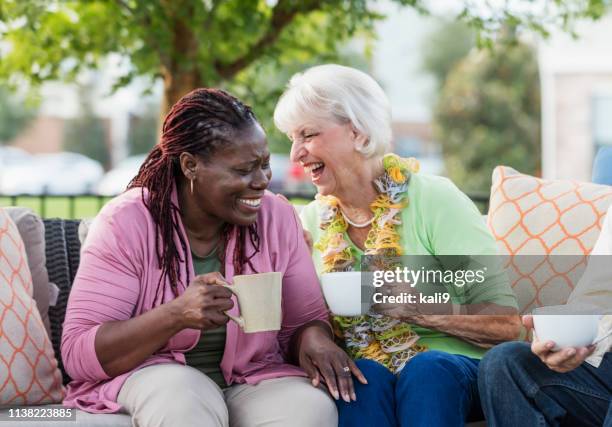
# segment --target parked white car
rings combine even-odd
[[[0,146],[0,171],[2,170],[1,168],[16,164],[25,163],[31,159],[32,155],[22,149],[16,147],[8,146]]]
[[[290,161],[288,155],[271,153],[270,163],[272,171],[272,178],[267,190],[277,193],[280,192],[304,192],[307,194],[314,194],[315,190],[308,177],[306,177],[301,166],[295,164]],[[122,161],[113,169],[106,173],[97,188],[97,193],[106,196],[114,196],[119,194],[124,191],[129,183],[136,175],[147,155],[143,154],[129,157]]]
[[[105,173],[100,163],[80,154],[68,152],[59,153],[33,155],[28,160],[3,167],[0,182],[0,194],[10,195],[25,194],[38,194],[67,195],[93,193],[98,182]]]
[[[146,154],[129,157],[120,162],[116,167],[106,173],[97,186],[97,193],[106,196],[114,196],[123,192],[131,180],[135,177],[146,157]]]

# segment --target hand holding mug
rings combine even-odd
[[[539,341],[535,333],[531,345],[532,352],[551,370],[562,373],[568,372],[578,367],[592,354],[596,347],[595,345],[580,347],[569,347],[560,349],[556,351],[554,349],[556,344],[552,341]],[[526,315],[521,318],[524,326],[529,329],[534,329],[533,316]]]
[[[227,323],[229,318],[224,312],[233,308],[232,292],[223,286],[229,285],[224,277],[218,272],[214,272],[203,275],[196,276],[189,285],[183,294],[178,297],[170,303],[177,311],[182,328],[198,329],[203,330],[213,329],[221,326]]]

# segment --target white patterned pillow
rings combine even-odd
[[[16,226],[3,209],[0,209],[0,406],[11,406],[29,404],[61,403],[63,395],[62,379],[49,337],[46,332],[39,312],[33,298],[33,287],[24,245]]]

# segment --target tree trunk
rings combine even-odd
[[[202,80],[198,69],[193,69],[191,70],[164,70],[163,74],[164,86],[164,93],[160,112],[162,121],[171,108],[180,98],[194,89],[202,87]]]
[[[162,120],[176,102],[183,96],[194,89],[202,86],[202,79],[197,57],[198,41],[193,32],[184,19],[193,13],[193,5],[190,0],[180,2],[170,1],[164,2],[171,24],[172,32],[172,44],[171,53],[162,64],[162,72],[164,83],[164,95],[161,107]]]

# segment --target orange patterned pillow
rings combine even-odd
[[[586,265],[586,257],[592,249],[598,237],[605,214],[612,201],[612,186],[565,180],[547,180],[521,174],[510,167],[499,166],[493,171],[490,205],[487,220],[488,227],[497,241],[502,255],[510,255],[506,261],[512,286],[517,296],[520,310],[524,313],[540,305],[564,304]]]
[[[2,209],[0,209],[0,406],[10,406],[26,404],[41,404],[61,402],[63,397],[61,377],[51,344],[32,296],[33,292],[32,278],[28,266],[24,245],[14,223]]]

